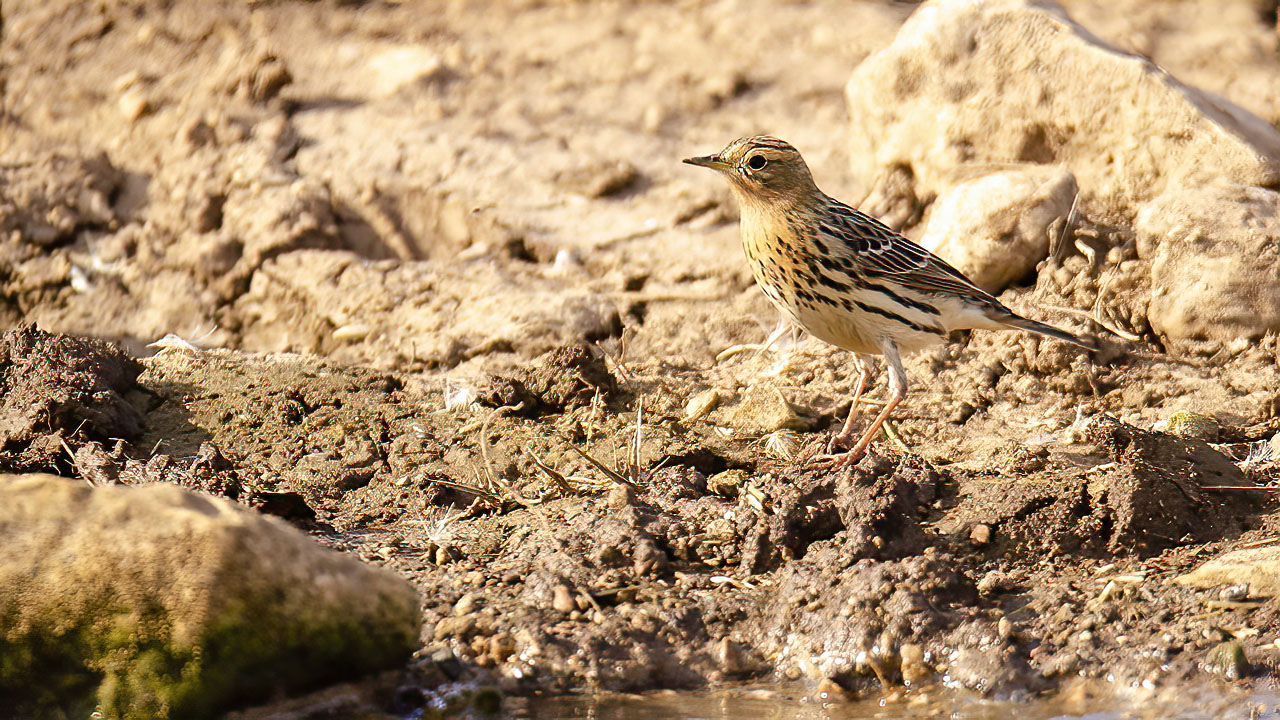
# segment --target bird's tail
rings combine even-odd
[[[1025,330],[1040,335],[1050,337],[1073,344],[1091,351],[1099,350],[1095,340],[1082,338],[1052,326],[1011,313],[1007,316],[1001,316],[992,319],[1006,326]]]

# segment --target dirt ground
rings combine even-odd
[[[1205,669],[1239,682],[1269,683],[1279,664],[1280,600],[1248,597],[1247,589],[1197,590],[1168,582],[1221,550],[1265,544],[1277,531],[1269,441],[1280,427],[1280,347],[1276,340],[1199,346],[1171,356],[1143,322],[1138,294],[1117,299],[1138,342],[1111,340],[1095,355],[1021,335],[982,333],[907,360],[914,384],[890,438],[850,471],[822,471],[809,464],[847,409],[855,377],[847,354],[813,341],[716,357],[730,345],[761,342],[777,320],[743,263],[729,190],[678,159],[714,151],[734,137],[767,131],[799,146],[827,193],[857,202],[871,181],[850,175],[842,89],[856,63],[887,43],[915,4],[906,2],[510,3],[148,2],[6,2],[0,48],[0,322],[11,329],[1,342],[0,463],[6,471],[52,471],[97,482],[180,482],[283,516],[331,546],[410,577],[424,597],[423,648],[410,668],[377,682],[367,701],[383,712],[408,713],[462,687],[495,686],[506,694],[703,687],[743,681],[801,681],[825,699],[944,686],[1028,698],[1081,676],[1160,686],[1209,682]],[[1066,2],[1070,14],[1110,43],[1148,55],[1175,75],[1280,125],[1280,67],[1273,2]],[[1090,307],[1101,270],[1075,254],[1001,297],[1018,312],[1082,330],[1083,320],[1047,307]],[[1180,436],[1155,429],[1189,412],[1217,419]],[[1133,241],[1119,231],[1094,240],[1123,260]]]

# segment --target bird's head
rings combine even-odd
[[[685,163],[716,170],[728,178],[740,202],[767,203],[806,201],[817,190],[807,165],[797,150],[789,144],[776,138],[765,136],[736,139],[716,155],[684,159]]]

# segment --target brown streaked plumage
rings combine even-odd
[[[777,308],[816,338],[861,355],[884,355],[889,369],[889,399],[857,444],[838,461],[844,463],[859,460],[886,419],[905,396],[908,381],[899,355],[943,342],[953,330],[1018,328],[1092,349],[1093,344],[1059,329],[1017,315],[941,259],[879,221],[826,195],[817,187],[803,158],[790,144],[773,137],[759,136],[737,139],[716,155],[687,159],[683,162],[712,169],[727,177],[741,210],[741,241],[756,282]],[[856,409],[869,377],[870,367],[859,359],[860,373],[850,414],[833,443],[845,448],[851,440]]]

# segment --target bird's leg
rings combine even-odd
[[[835,467],[843,466],[856,462],[862,458],[871,442],[893,411],[905,397],[907,389],[907,378],[896,346],[890,342],[886,342],[883,347],[889,374],[888,388],[889,394],[886,404],[854,448],[836,460]]]
[[[868,360],[859,355],[855,354],[854,359],[859,371],[859,376],[855,388],[853,399],[846,418],[840,432],[834,436],[829,444],[827,452],[847,448],[853,437],[853,424],[859,414],[858,409],[871,374],[871,366]]]

